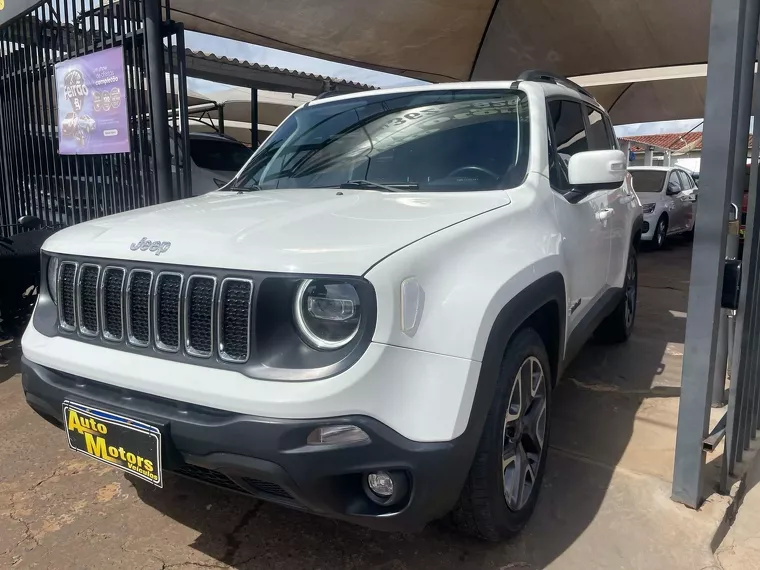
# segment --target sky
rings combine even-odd
[[[190,49],[227,57],[241,59],[261,64],[333,77],[386,88],[425,83],[417,80],[306,56],[254,45],[229,39],[192,32],[186,32],[186,45]],[[700,124],[701,119],[696,120],[657,122],[618,126],[614,127],[618,136],[676,133],[688,131]],[[192,90],[206,93],[226,89],[228,86],[190,78],[187,85]],[[696,130],[702,130],[699,125]]]

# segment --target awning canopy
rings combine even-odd
[[[706,77],[697,77],[666,80],[594,86],[586,87],[609,113],[614,125],[700,118],[704,116],[706,81]]]
[[[544,69],[569,76],[705,62],[707,57],[710,0],[418,0],[378,0],[370,3],[351,0],[322,0],[313,3],[300,0],[228,0],[211,3],[204,0],[171,0],[171,18],[184,23],[186,29],[431,81],[452,81],[475,79],[513,79],[526,69]]]

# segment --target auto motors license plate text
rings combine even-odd
[[[121,469],[161,487],[162,483],[161,458],[161,433],[156,427],[122,416],[65,400],[63,404],[63,417],[69,446],[74,450]]]

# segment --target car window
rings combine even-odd
[[[678,175],[678,171],[672,171],[669,177],[668,186],[668,190],[671,192],[679,192],[683,189],[681,181]]]
[[[666,171],[656,170],[629,170],[630,173],[633,179],[633,188],[636,193],[654,193],[661,192],[663,188],[666,175]]]
[[[589,150],[589,143],[586,133],[581,103],[565,100],[553,100],[548,103],[548,119],[551,145],[549,150],[550,172],[550,182],[554,188],[563,192],[571,189],[567,176],[567,169],[570,157],[577,153]]]
[[[682,187],[684,190],[689,189],[694,187],[693,182],[688,174],[684,171],[678,171],[681,181]]]
[[[255,189],[326,188],[350,184],[363,184],[369,189],[378,184],[424,192],[476,191],[512,188],[522,183],[526,175],[530,145],[529,110],[526,94],[507,89],[449,89],[407,93],[375,94],[343,100],[321,101],[310,104],[293,113],[260,148],[235,181],[234,187]]]
[[[190,152],[193,162],[201,168],[218,171],[233,172],[238,172],[252,155],[253,151],[239,142],[222,139],[194,139],[190,138]]]
[[[589,150],[607,150],[616,148],[613,141],[609,136],[602,114],[597,110],[589,106],[585,106],[586,108],[588,123],[588,142]]]

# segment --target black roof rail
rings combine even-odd
[[[530,81],[548,83],[559,85],[575,90],[590,98],[595,100],[594,96],[584,88],[567,78],[551,72],[539,70],[526,70],[518,77],[518,81]]]

